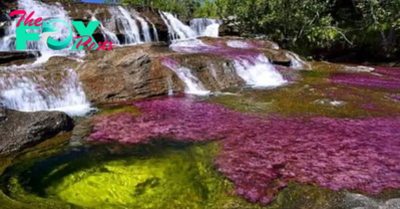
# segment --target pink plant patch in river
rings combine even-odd
[[[386,89],[400,90],[400,69],[392,68],[375,68],[374,73],[377,73],[381,75],[371,74],[365,74],[353,73],[343,74],[345,73],[335,75],[330,78],[335,83],[355,85],[359,86],[368,87],[372,87]]]
[[[169,98],[136,102],[135,105],[141,109],[142,115],[135,117],[129,114],[121,113],[114,115],[95,118],[94,131],[89,140],[94,141],[116,141],[122,143],[147,143],[149,139],[162,137],[182,141],[199,141],[222,140],[222,151],[216,162],[219,171],[233,181],[237,193],[250,201],[265,204],[269,203],[280,189],[286,186],[288,182],[293,181],[309,184],[314,184],[335,190],[342,189],[356,190],[372,194],[378,193],[382,190],[400,188],[400,117],[392,118],[368,118],[363,120],[323,118],[285,118],[277,116],[260,116],[235,112],[220,106],[202,102],[191,101],[181,98]]]

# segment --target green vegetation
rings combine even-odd
[[[278,0],[153,0],[118,0],[122,5],[148,6],[177,14],[182,18],[203,17],[219,18],[237,23],[240,34],[249,36],[260,35],[280,43],[283,47],[294,50],[299,53],[305,55],[317,55],[316,50],[339,50],[337,51],[356,49],[360,52],[383,58],[392,58],[399,56],[400,38],[400,0]]]

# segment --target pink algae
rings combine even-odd
[[[375,194],[387,189],[400,189],[400,117],[386,118],[344,119],[322,117],[309,119],[299,117],[295,118],[285,118],[278,116],[262,116],[235,112],[218,105],[194,101],[182,98],[168,98],[164,99],[142,101],[134,103],[143,113],[137,117],[122,113],[109,116],[103,116],[96,119],[94,125],[94,131],[90,137],[90,141],[129,143],[127,144],[148,143],[150,139],[167,138],[179,141],[189,141],[198,142],[216,140],[222,140],[222,150],[216,161],[217,169],[233,182],[237,194],[242,196],[249,201],[264,204],[269,203],[280,189],[284,187],[291,181],[308,184],[314,184],[335,190],[344,189],[360,191],[371,194]]]
[[[364,74],[358,73],[344,74],[338,74],[331,77],[331,80],[335,83],[354,85],[358,86],[374,88],[379,88],[393,90],[400,90],[400,69],[392,68],[375,68],[374,73],[378,74]]]

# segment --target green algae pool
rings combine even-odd
[[[0,198],[0,202],[7,202],[4,208],[166,208],[261,208],[261,206],[253,205],[234,195],[232,185],[228,180],[223,178],[213,167],[213,161],[219,149],[219,142],[201,144],[172,142],[167,140],[158,140],[150,145],[126,146],[121,146],[114,144],[85,146],[66,149],[57,154],[33,157],[20,156],[16,163],[5,170],[1,178],[1,186],[5,195]]]

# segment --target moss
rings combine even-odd
[[[289,209],[326,209],[335,209],[344,208],[342,200],[344,196],[344,192],[335,192],[331,190],[325,188],[321,188],[316,186],[294,183],[290,183],[278,196],[274,202],[270,205],[269,209],[282,209],[280,208]]]
[[[400,114],[400,107],[397,102],[393,102],[393,91],[376,88],[366,88],[342,84],[334,84],[328,79],[332,74],[336,73],[341,66],[322,63],[313,63],[313,71],[301,71],[302,79],[295,83],[285,86],[270,90],[242,89],[238,95],[234,95],[215,97],[210,98],[211,102],[222,104],[232,109],[245,112],[251,112],[265,114],[273,114],[277,113],[286,116],[307,116],[311,117],[320,116],[331,117],[350,118],[389,116]],[[335,101],[344,102],[344,104],[336,106],[329,103]],[[328,101],[327,104],[320,104],[321,101]]]
[[[134,147],[114,145],[101,145],[89,148],[90,152],[85,148],[77,152],[71,151],[45,159],[33,159],[18,163],[8,168],[2,178],[3,189],[12,198],[22,205],[31,204],[41,208],[66,208],[76,206],[92,208],[199,208],[261,208],[260,206],[251,204],[234,195],[232,183],[222,177],[214,168],[213,161],[219,150],[220,144],[217,142],[205,144],[182,143],[160,140],[150,145],[139,145]],[[12,205],[12,202],[7,202],[7,205]]]
[[[124,112],[130,113],[135,116],[139,114],[140,112],[141,111],[137,108],[131,105],[127,106],[120,106],[102,107],[99,114],[100,115],[110,115],[118,113],[126,113]]]
[[[50,139],[46,140],[39,144],[33,147],[29,148],[26,149],[19,153],[14,157],[13,158],[13,163],[21,162],[32,159],[33,158],[44,157],[48,157],[53,155],[59,152],[63,149],[66,144],[68,144],[72,134],[72,132],[67,132],[69,133],[62,133]]]

